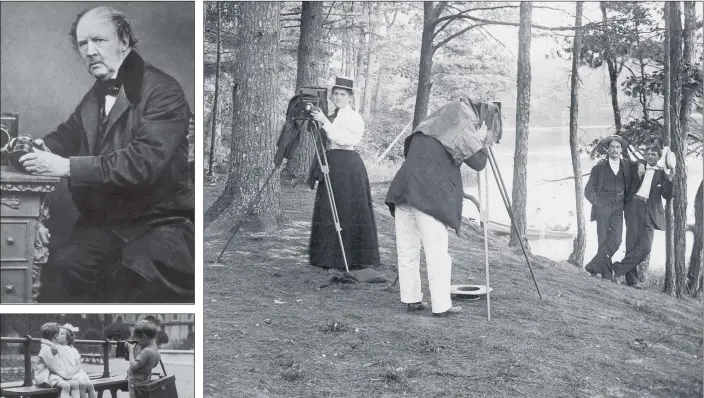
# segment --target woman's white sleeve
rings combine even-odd
[[[335,123],[325,122],[323,127],[327,134],[327,137],[336,144],[342,146],[353,146],[359,144],[363,138],[364,130],[364,121],[362,117],[355,113],[349,113],[351,114],[340,115],[335,119]]]

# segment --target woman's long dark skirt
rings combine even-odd
[[[380,264],[377,234],[368,175],[361,157],[353,150],[337,150],[326,151],[330,172],[330,180],[341,226],[341,233],[349,268],[358,269]],[[310,264],[323,267],[332,267],[344,270],[344,262],[333,220],[330,203],[324,181],[320,181],[317,187],[309,248]]]

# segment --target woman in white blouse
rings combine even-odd
[[[368,177],[363,161],[354,148],[362,141],[364,130],[364,120],[350,105],[354,89],[352,80],[338,77],[332,89],[332,99],[336,109],[329,117],[319,110],[312,111],[313,118],[321,124],[323,134],[326,139],[330,181],[340,222],[342,239],[349,268],[356,269],[374,267],[380,264],[376,227]],[[311,178],[318,181],[309,249],[310,263],[315,266],[344,269],[344,263],[333,220],[330,204],[319,167],[314,167],[318,172],[312,171]]]

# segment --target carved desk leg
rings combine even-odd
[[[32,282],[32,301],[36,303],[40,292],[41,284],[40,276],[42,266],[47,262],[49,255],[48,243],[49,237],[48,229],[45,227],[44,222],[49,219],[49,210],[47,205],[46,207],[46,194],[41,194],[39,216],[36,223],[36,235],[34,245],[35,248],[33,261]]]

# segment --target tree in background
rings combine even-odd
[[[584,214],[584,188],[578,138],[578,96],[580,83],[579,74],[579,55],[581,51],[582,39],[583,33],[581,28],[582,24],[582,20],[583,2],[579,1],[576,4],[575,27],[576,29],[573,41],[572,66],[570,85],[571,96],[570,101],[570,121],[569,138],[573,172],[575,177],[574,181],[575,189],[577,228],[577,234],[573,242],[573,250],[568,259],[570,263],[581,268],[584,262],[586,243],[586,230]]]
[[[214,157],[216,125],[217,121],[218,109],[219,80],[220,74],[221,40],[221,29],[222,23],[221,6],[221,2],[216,2],[215,6],[217,10],[216,33],[216,52],[215,75],[215,85],[213,105],[211,117],[212,118],[210,147],[208,159],[208,167],[207,176],[212,178],[213,168],[212,170]]]
[[[665,279],[665,291],[671,295],[680,298],[684,296],[686,285],[686,235],[687,181],[686,159],[687,149],[687,140],[681,124],[680,115],[682,107],[681,100],[686,99],[682,95],[682,80],[683,42],[681,17],[682,19],[680,2],[669,2],[664,6],[670,8],[669,15],[670,22],[665,34],[669,37],[670,86],[667,94],[670,98],[668,105],[670,109],[669,116],[671,147],[676,156],[677,162],[676,172],[673,181],[673,192],[672,207],[674,215],[672,224],[673,254],[672,263],[674,267]]]
[[[516,108],[516,134],[514,160],[512,197],[513,211],[513,218],[516,228],[511,230],[509,246],[514,247],[521,245],[519,239],[523,241],[523,247],[530,252],[526,231],[527,222],[526,217],[527,189],[527,163],[530,109],[531,71],[530,55],[532,14],[532,3],[523,1],[520,7],[520,19],[518,51],[517,93]]]
[[[231,139],[230,166],[226,185],[219,197],[204,213],[204,223],[206,227],[229,209],[239,212],[249,203],[262,185],[273,166],[273,157],[278,134],[280,107],[277,100],[279,95],[278,58],[280,28],[279,19],[279,2],[243,2],[237,4],[238,35],[237,40],[237,57],[234,62],[232,75],[237,87],[233,100],[233,125]],[[280,202],[280,191],[279,176],[274,176],[265,188],[262,197],[254,212],[256,222],[261,229],[269,231],[276,229],[284,217]]]
[[[704,182],[700,183],[695,197],[694,206],[695,212],[694,239],[687,276],[688,290],[692,295],[697,296],[701,293],[703,286],[701,268],[702,258],[704,255],[704,249],[703,245],[704,239],[704,208],[703,186]]]

